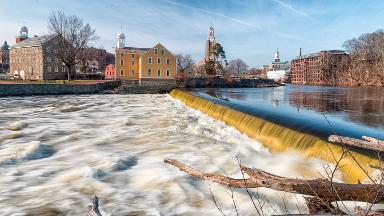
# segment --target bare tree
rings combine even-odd
[[[87,47],[89,42],[97,40],[96,30],[91,27],[89,23],[84,23],[82,19],[74,15],[67,15],[60,11],[51,13],[48,22],[48,28],[52,34],[56,35],[58,39],[57,50],[58,48],[58,56],[67,68],[67,76],[69,81],[75,72],[75,65],[81,62],[81,61],[76,60],[76,57],[80,51]]]
[[[360,37],[349,40],[344,43],[344,46],[350,54],[351,60],[351,66],[348,74],[353,81],[360,85],[369,85],[384,86],[384,34],[383,30],[378,30],[378,31],[361,35]]]
[[[239,76],[241,74],[248,71],[248,65],[241,59],[234,59],[232,60],[231,60],[227,63],[229,64],[226,69],[228,73],[230,73]]]
[[[79,52],[76,57],[76,61],[79,61],[80,68],[80,72],[85,73],[86,73],[91,66],[91,62],[94,61],[100,62],[102,60],[99,58],[99,50],[95,48],[91,47],[93,48],[85,48],[79,51]]]
[[[190,54],[185,55],[181,54],[176,54],[177,66],[177,73],[180,74],[184,74],[184,76],[186,72],[189,72],[193,70],[194,61]]]

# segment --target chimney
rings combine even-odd
[[[299,51],[299,57],[303,56],[302,55],[302,48],[300,48]]]

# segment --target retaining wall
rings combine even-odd
[[[68,94],[88,94],[99,93],[107,90],[111,90],[116,88],[120,85],[120,81],[109,81],[107,82],[103,82],[91,84],[22,84],[20,83],[16,84],[8,83],[4,84],[0,84],[0,96],[20,96],[41,95],[45,95]]]

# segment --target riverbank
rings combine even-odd
[[[126,80],[122,81],[118,80],[73,80],[69,81],[63,80],[36,81],[22,80],[12,80],[6,81],[2,80],[0,83],[0,97],[9,96],[21,96],[44,95],[82,94],[98,94],[102,93],[117,94],[160,94],[169,93],[176,88],[250,88],[273,87],[279,86],[280,85],[272,80],[264,79],[235,79],[213,78],[194,78],[185,80],[163,79],[155,79],[151,79],[133,80]]]

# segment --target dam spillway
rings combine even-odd
[[[173,90],[169,95],[180,100],[190,107],[198,110],[217,120],[221,121],[228,125],[233,127],[250,137],[257,140],[272,151],[275,152],[296,151],[308,158],[316,158],[327,162],[332,163],[343,154],[343,148],[339,145],[328,142],[325,137],[321,137],[321,135],[325,136],[327,130],[318,130],[318,135],[312,130],[305,132],[286,127],[276,123],[242,111],[226,105],[228,101],[223,98],[217,97],[210,100],[208,95],[202,96],[201,91],[189,91]],[[371,173],[375,172],[372,166],[377,166],[379,163],[378,159],[372,154],[367,153],[363,151],[356,151],[352,149],[348,152],[352,153],[344,158],[341,163],[341,169],[344,181],[355,183],[363,181],[367,178],[366,172]],[[224,99],[224,103],[219,101]]]

